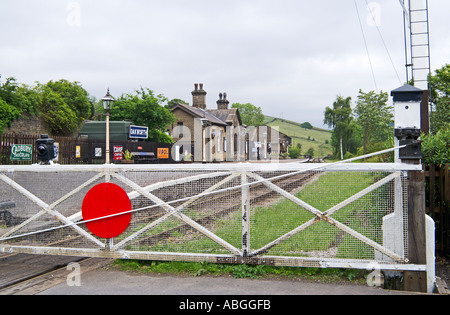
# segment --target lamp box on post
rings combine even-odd
[[[402,149],[397,153],[395,158],[396,162],[410,162],[414,161],[419,163],[422,158],[420,139],[421,133],[421,108],[422,98],[424,91],[413,86],[409,85],[405,85],[391,92],[393,98],[395,114],[395,138],[396,146],[409,145],[408,147]]]
[[[407,257],[410,264],[426,265],[426,271],[405,271],[403,276],[405,291],[432,293],[435,285],[435,224],[432,218],[426,215],[425,184],[424,171],[408,171],[407,178],[407,229],[408,233],[407,240],[408,248]],[[428,111],[427,103],[428,97],[427,91],[422,90],[410,85],[405,85],[392,91],[395,113],[395,140],[396,146],[408,145],[404,148],[396,151],[395,162],[420,165],[422,157],[420,136],[427,129]],[[401,184],[396,182],[396,186]]]

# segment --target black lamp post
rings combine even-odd
[[[106,113],[106,164],[110,164],[110,128],[109,123],[110,111],[114,102],[114,100],[110,94],[109,87],[107,93],[103,99],[102,97],[103,108],[105,109]]]

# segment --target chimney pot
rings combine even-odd
[[[197,82],[195,85],[195,91],[192,91],[193,98],[193,102],[192,106],[197,108],[206,109],[206,91],[203,90],[203,83],[199,84]],[[200,89],[199,90],[199,86],[200,84]]]
[[[227,98],[227,93],[220,93],[219,96],[219,100],[217,102],[218,110],[228,110],[229,102],[226,98]]]

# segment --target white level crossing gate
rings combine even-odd
[[[114,258],[229,263],[266,264],[281,266],[306,266],[311,267],[426,271],[425,264],[412,264],[408,259],[408,172],[420,170],[420,166],[400,164],[343,164],[339,165],[286,163],[288,164],[247,164],[147,166],[143,165],[61,166],[0,166],[0,201],[8,204],[9,221],[0,221],[0,253],[22,253]],[[113,183],[125,189],[132,204],[132,219],[126,231],[114,239],[101,239],[90,232],[82,218],[82,203],[87,193],[95,186],[105,182]]]

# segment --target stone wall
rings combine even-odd
[[[36,115],[24,114],[21,119],[12,122],[10,128],[5,128],[4,133],[6,134],[11,133],[27,135],[33,135],[48,134],[49,132],[45,125],[45,124],[42,118]]]
[[[51,136],[54,136],[47,127],[42,117],[30,114],[24,113],[20,119],[12,122],[10,128],[6,127],[4,130],[4,134],[10,134],[12,133],[22,135],[36,135],[47,134]],[[81,129],[81,126],[75,130],[71,135],[67,136],[75,138],[79,135],[78,134]]]

